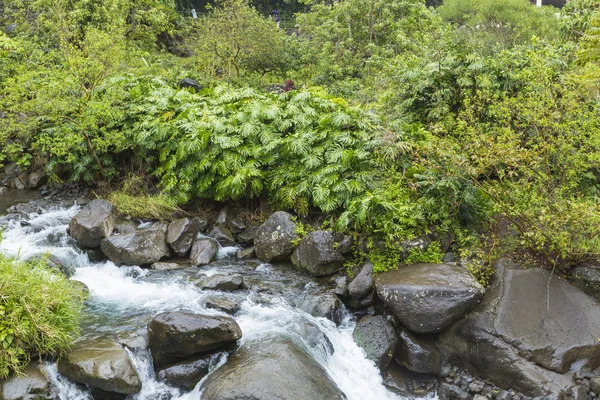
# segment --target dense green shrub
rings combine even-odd
[[[81,288],[46,266],[44,259],[28,263],[19,262],[0,253],[0,379],[8,377],[11,372],[20,372],[29,362],[31,356],[55,355],[65,349],[79,332],[79,318],[84,296]]]

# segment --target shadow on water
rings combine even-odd
[[[5,215],[6,211],[12,206],[16,204],[22,203],[26,203],[33,200],[39,199],[41,196],[39,192],[35,190],[13,190],[6,193],[0,195],[0,216]]]

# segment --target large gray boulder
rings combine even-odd
[[[441,371],[442,356],[430,338],[425,337],[421,337],[403,328],[397,330],[398,341],[394,353],[394,360],[399,364],[414,372],[439,375]]]
[[[369,294],[373,289],[374,280],[373,275],[374,267],[371,262],[367,262],[361,269],[359,273],[352,281],[348,286],[348,295],[352,298],[356,300],[363,298]]]
[[[198,219],[180,218],[170,223],[167,228],[166,241],[174,252],[176,254],[181,257],[187,256],[199,231],[199,226]]]
[[[353,337],[357,345],[363,349],[368,359],[372,361],[383,371],[391,362],[397,343],[397,338],[393,326],[385,317],[379,315],[377,316],[367,316],[358,321],[353,332]]]
[[[321,276],[332,275],[342,268],[345,260],[343,256],[336,250],[336,241],[333,232],[329,231],[317,230],[306,235],[300,242],[297,248],[293,251],[291,259],[292,263],[296,268],[313,276]]]
[[[5,400],[48,400],[53,399],[50,383],[47,377],[36,364],[32,363],[27,366],[22,375],[12,377],[0,382],[0,399]]]
[[[439,336],[436,345],[451,363],[476,371],[478,375],[488,379],[501,388],[513,388],[529,396],[549,396],[553,398],[566,391],[574,383],[569,375],[560,373],[570,370],[593,371],[598,369],[600,361],[600,345],[598,341],[598,327],[600,323],[600,307],[594,300],[558,276],[551,276],[549,271],[538,269],[525,269],[507,259],[500,259],[495,265],[495,276],[482,304],[466,317],[456,322]]]
[[[281,211],[279,211],[272,214],[267,221],[258,228],[255,235],[254,242],[257,257],[261,260],[266,262],[279,261],[286,259],[291,254],[294,249],[294,241],[298,239],[298,235],[296,231],[296,225],[289,213]]]
[[[219,317],[180,312],[166,312],[156,316],[148,325],[149,339],[149,346],[156,368],[186,360],[200,354],[216,350],[227,349],[242,337],[241,329],[233,319],[226,317]]]
[[[98,338],[94,339],[84,339],[75,343],[58,362],[58,371],[63,375],[74,381],[110,392],[125,394],[134,394],[140,392],[142,384],[139,375],[127,353],[117,341],[107,338]]]
[[[136,230],[135,232],[123,235],[114,235],[101,241],[101,248],[104,254],[113,262],[118,265],[137,265],[152,264],[158,262],[164,257],[170,256],[170,250],[166,242],[165,236],[165,231],[160,227],[155,228],[151,228]]]
[[[78,241],[81,246],[92,248],[100,246],[100,242],[104,239],[110,236],[114,228],[114,216],[112,204],[104,200],[96,199],[87,204],[69,223],[69,234]]]
[[[415,264],[392,271],[379,274],[375,280],[375,285],[378,296],[393,313],[400,323],[412,331],[419,333],[432,333],[439,332],[464,315],[479,303],[483,299],[484,289],[463,267],[445,264]]]
[[[195,240],[193,244],[192,248],[190,252],[190,262],[195,265],[199,266],[206,265],[213,261],[219,249],[219,243],[213,238],[204,237]]]
[[[203,390],[201,399],[212,400],[321,400],[338,400],[345,399],[344,395],[330,378],[325,370],[313,359],[297,346],[287,339],[276,337],[270,337],[263,340],[247,343],[231,355],[225,364],[210,375],[203,384]]]

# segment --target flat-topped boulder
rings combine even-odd
[[[227,349],[242,337],[241,329],[233,319],[226,317],[220,317],[181,312],[167,312],[158,315],[148,324],[149,340],[149,346],[156,368],[190,359],[197,355],[216,350]]]
[[[263,340],[247,343],[230,355],[226,363],[207,377],[203,385],[202,399],[219,400],[238,400],[242,399],[263,400],[341,400],[346,398],[324,369],[316,361],[288,339],[277,337],[270,337]]]
[[[88,385],[105,391],[123,394],[134,394],[140,392],[142,384],[139,375],[127,353],[116,340],[108,338],[96,338],[94,339],[84,339],[76,342],[58,362],[58,370],[61,374],[74,381]]]
[[[244,281],[242,275],[238,274],[227,275],[223,274],[216,274],[204,277],[195,285],[204,290],[214,290],[229,291],[241,289],[244,285]]]
[[[336,249],[336,241],[333,232],[329,231],[317,230],[306,235],[300,242],[292,254],[291,260],[293,265],[299,270],[307,273],[313,276],[322,276],[331,275],[335,273],[343,267],[345,259]]]
[[[267,221],[260,226],[256,231],[254,238],[255,251],[258,258],[263,261],[268,262],[285,260],[291,254],[294,249],[294,241],[299,238],[296,229],[296,225],[291,214],[283,211],[279,211],[272,214]]]
[[[375,280],[375,285],[378,296],[391,311],[401,324],[414,332],[421,333],[432,333],[439,332],[466,314],[482,300],[485,290],[465,269],[459,266],[444,264],[423,264],[408,265],[397,270],[379,274]]]
[[[69,224],[69,234],[78,241],[81,246],[92,248],[100,246],[102,240],[110,236],[114,228],[114,216],[112,204],[104,200],[96,199],[87,204],[81,211],[72,218]]]
[[[135,230],[135,232],[123,235],[114,235],[101,241],[101,248],[104,254],[113,262],[118,265],[137,265],[152,264],[158,262],[164,257],[170,256],[170,250],[166,242],[165,231],[161,226],[144,229]]]

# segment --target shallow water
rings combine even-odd
[[[128,397],[132,400],[177,399],[201,399],[201,381],[191,393],[184,393],[156,380],[149,353],[141,344],[140,335],[144,335],[148,321],[160,312],[171,311],[188,311],[211,315],[227,315],[203,306],[207,296],[221,296],[241,301],[241,308],[235,318],[244,333],[239,345],[246,346],[255,339],[274,334],[287,337],[303,348],[323,367],[349,400],[379,399],[383,400],[404,398],[387,390],[375,365],[366,359],[363,352],[352,340],[354,320],[352,315],[346,311],[339,326],[324,318],[316,318],[299,308],[307,297],[314,296],[322,287],[289,266],[238,262],[232,256],[236,250],[232,248],[221,249],[215,262],[203,268],[192,267],[173,271],[155,271],[133,266],[118,267],[109,261],[91,262],[87,256],[66,233],[68,222],[79,210],[78,206],[66,207],[46,204],[42,213],[31,213],[5,223],[4,239],[0,244],[0,251],[23,258],[47,252],[69,259],[76,269],[73,279],[84,283],[91,289],[83,320],[83,332],[87,335],[111,334],[131,343],[130,355],[144,383],[141,393]],[[241,273],[251,290],[234,292],[202,291],[193,284],[199,273],[209,275],[217,273]],[[61,400],[89,400],[92,396],[84,389],[58,374],[55,364],[47,364],[46,368],[53,385]],[[331,342],[317,344],[307,341],[301,328],[307,324],[316,327]],[[221,359],[215,369],[226,360]]]

